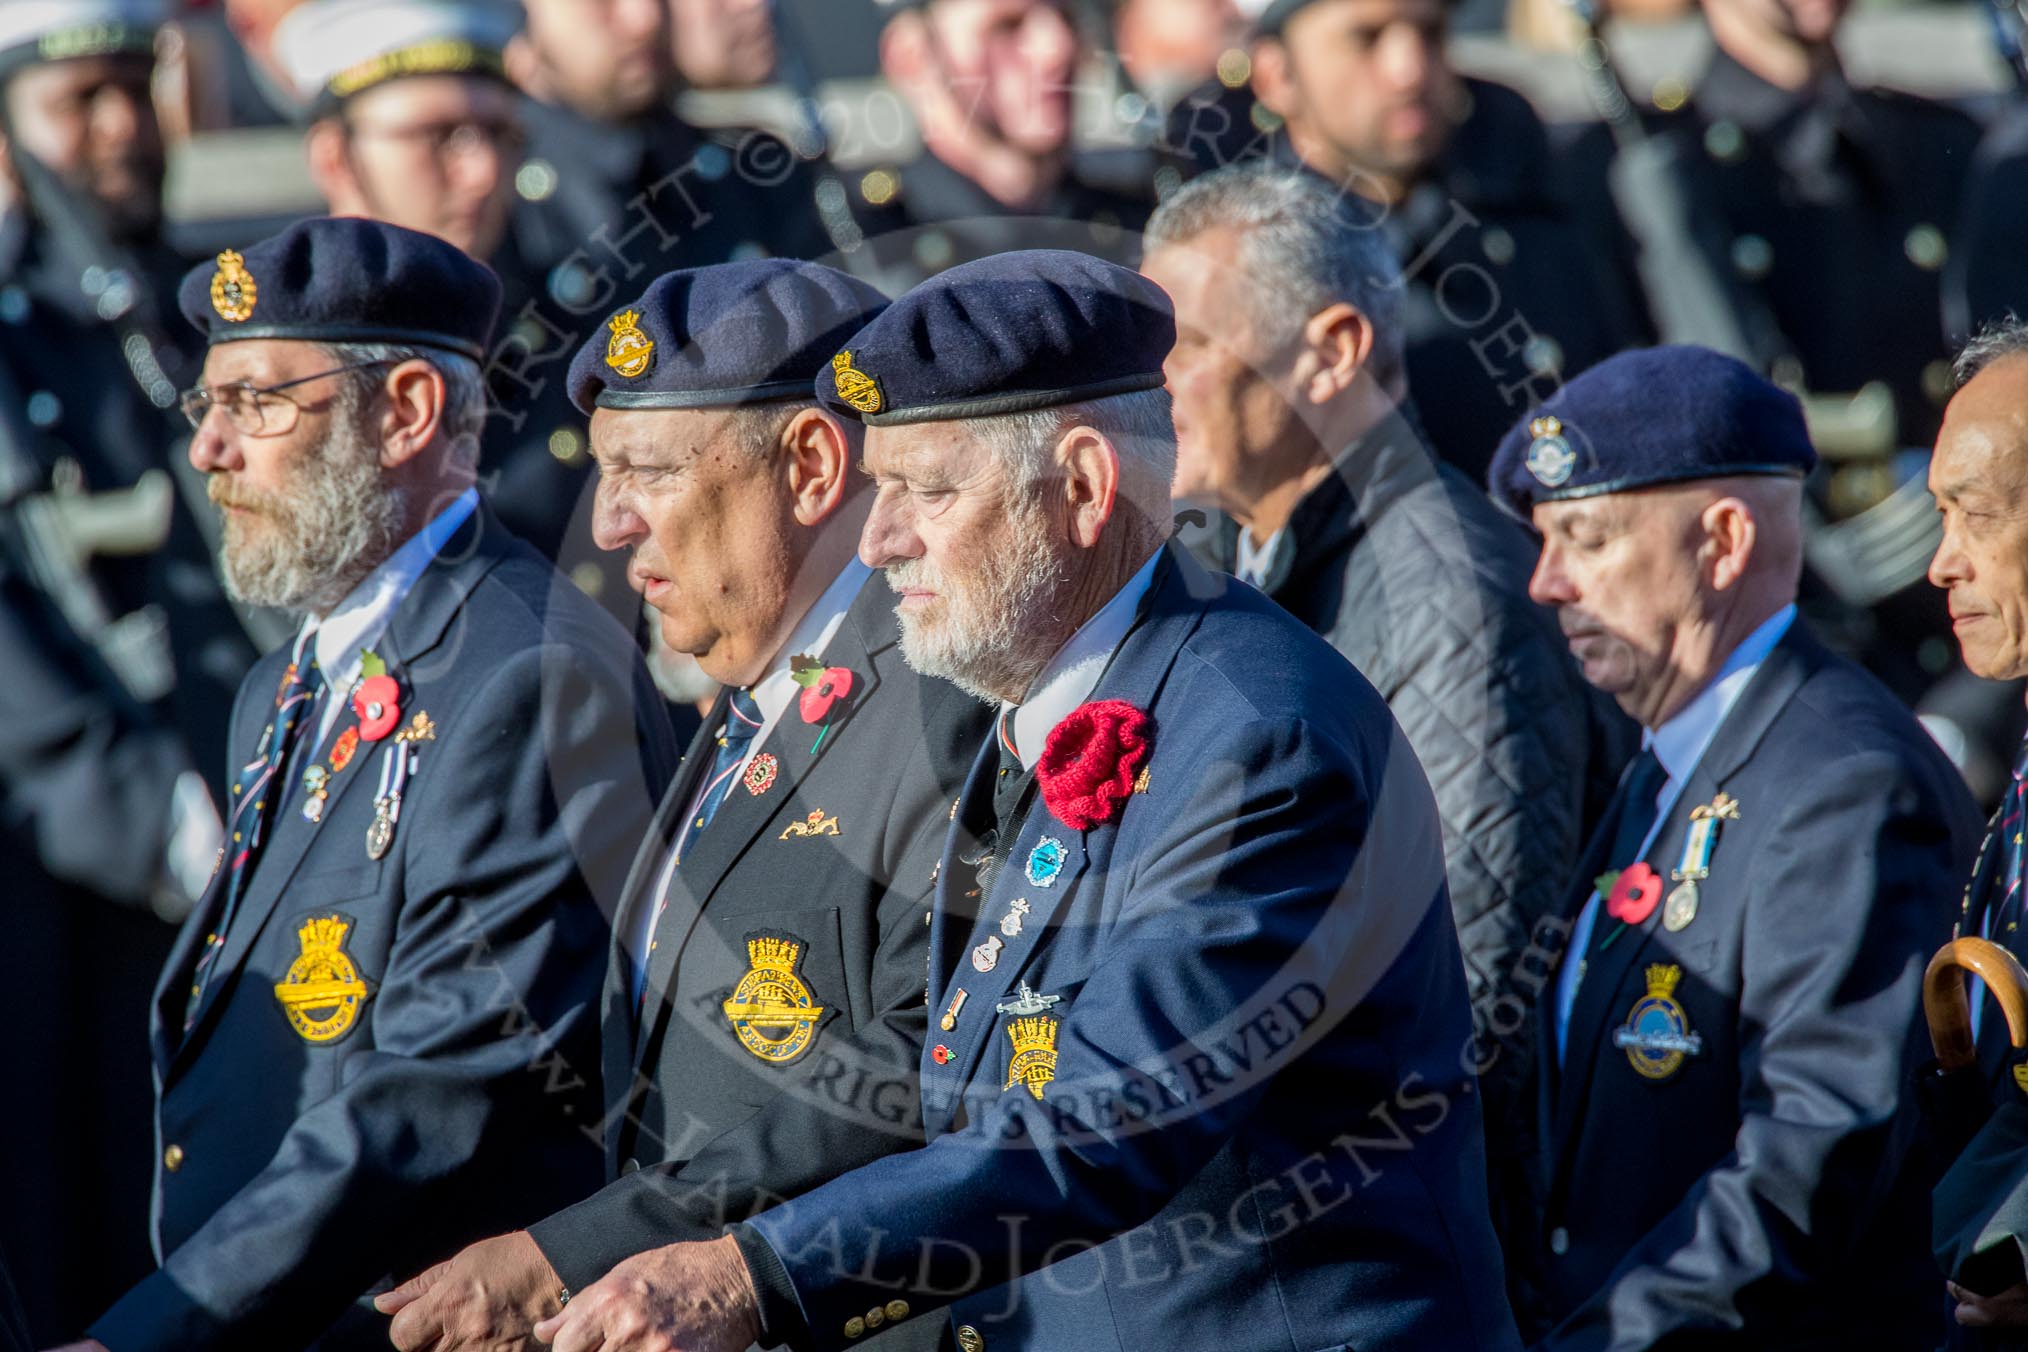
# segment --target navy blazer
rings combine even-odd
[[[184,1348],[385,1346],[386,1321],[354,1303],[379,1281],[415,1272],[475,1239],[523,1224],[598,1183],[597,1006],[610,913],[626,864],[676,761],[665,714],[630,638],[482,507],[446,545],[398,606],[377,649],[401,688],[401,725],[427,714],[434,740],[365,742],[333,777],[320,821],[302,815],[301,754],[284,767],[290,790],[270,826],[190,1033],[181,1030],[195,960],[223,905],[224,868],[182,930],[156,990],[151,1030],[158,1114],[153,1237],[162,1267],[127,1293],[90,1331],[115,1352]],[[289,655],[266,657],[243,684],[234,714],[230,768],[252,757]],[[331,980],[331,946],[345,959],[336,976],[366,985],[352,1014],[305,1005],[295,1023],[278,987],[302,979]],[[376,859],[366,845],[385,756],[415,752],[389,847]],[[339,717],[317,760],[356,719]]]
[[[1928,1178],[1909,1153],[1917,1124],[1910,1077],[1928,1049],[1918,1010],[1925,962],[1949,936],[1957,890],[1978,838],[1979,814],[1955,770],[1905,707],[1860,668],[1824,649],[1797,620],[1757,670],[1723,721],[1644,857],[1669,890],[1692,828],[1691,811],[1729,794],[1738,817],[1720,821],[1693,919],[1671,930],[1665,905],[1590,957],[1569,1018],[1566,1055],[1558,1072],[1547,994],[1541,1052],[1538,1229],[1507,1237],[1524,1325],[1544,1349],[1687,1347],[1741,1332],[1757,1347],[1932,1347],[1942,1289],[1928,1250]],[[1668,1014],[1654,999],[1659,985],[1698,1048],[1642,1074],[1615,1035],[1637,1020],[1661,1030]],[[1574,921],[1598,874],[1633,862],[1605,858],[1617,825],[1610,813],[1581,859],[1565,913]],[[1600,910],[1599,937],[1615,923]]]
[[[852,1346],[862,1330],[950,1306],[959,1345],[1113,1352],[1159,1346],[1250,1352],[1515,1347],[1485,1195],[1484,1155],[1462,964],[1446,895],[1439,827],[1429,786],[1379,695],[1321,639],[1251,587],[1210,574],[1172,546],[1132,629],[1090,698],[1131,702],[1153,718],[1146,782],[1108,823],[1073,831],[1035,796],[1003,863],[979,886],[974,833],[988,819],[997,753],[989,741],[976,763],[944,852],[931,939],[931,1011],[966,994],[952,1031],[936,1031],[921,1068],[928,1147],[877,1161],[755,1219],[746,1251],[764,1288],[792,1287],[813,1348]]]
[[[819,728],[805,723],[793,702],[759,750],[776,767],[772,780],[742,776],[707,829],[690,841],[657,926],[641,1001],[632,994],[634,959],[625,945],[643,908],[653,907],[677,829],[713,766],[715,733],[726,717],[724,697],[700,731],[637,858],[624,896],[605,988],[604,1035],[608,1187],[528,1229],[566,1286],[582,1290],[628,1256],[682,1239],[715,1238],[726,1226],[879,1156],[922,1144],[915,1071],[923,1050],[926,919],[953,800],[992,721],[987,707],[949,683],[918,675],[902,659],[893,590],[877,572],[860,589],[822,661],[854,672],[853,695]],[[737,1028],[724,1006],[759,968],[748,943],[765,937],[795,945],[794,977],[818,1014],[808,1030]]]

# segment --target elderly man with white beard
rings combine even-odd
[[[372,221],[315,219],[193,270],[180,290],[183,313],[210,337],[202,383],[182,400],[196,428],[189,455],[225,513],[222,574],[239,598],[304,613],[299,633],[249,674],[235,707],[225,787],[229,841],[160,978],[151,1017],[158,1144],[151,1237],[160,1266],[91,1326],[92,1345],[127,1351],[245,1346],[385,1347],[386,1321],[361,1299],[385,1282],[580,1195],[599,1179],[596,1006],[609,933],[604,913],[676,758],[665,718],[630,638],[495,521],[472,485],[482,401],[478,365],[500,294],[493,274],[441,240]]]
[[[1167,541],[1174,445],[1161,367],[1176,332],[1168,298],[1139,275],[1079,254],[1027,250],[956,267],[903,297],[854,337],[817,378],[820,398],[866,423],[865,468],[877,489],[859,549],[898,592],[903,654],[915,668],[954,681],[1001,711],[952,813],[931,920],[928,1001],[939,1030],[920,1065],[926,1147],[869,1163],[710,1239],[629,1258],[535,1331],[562,1352],[848,1347],[896,1321],[950,1319],[961,1351],[1219,1346],[1232,1352],[1516,1346],[1486,1206],[1481,1118],[1469,1071],[1471,1030],[1431,791],[1384,703],[1337,653],[1254,589],[1209,574]]]

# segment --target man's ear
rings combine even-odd
[[[1090,426],[1076,425],[1059,435],[1054,453],[1064,507],[1068,539],[1077,547],[1088,549],[1096,545],[1104,527],[1113,515],[1120,484],[1119,454],[1108,438]]]
[[[905,93],[919,87],[934,65],[926,17],[914,10],[903,10],[892,18],[882,30],[879,40],[879,62],[882,75],[898,89]]]
[[[363,197],[349,158],[349,147],[345,130],[338,118],[324,118],[312,124],[305,136],[305,149],[309,173],[317,192],[333,215],[363,215]]]
[[[806,527],[816,526],[828,518],[851,496],[853,451],[846,433],[836,417],[825,410],[812,407],[799,410],[782,429],[778,444],[784,455],[784,473],[797,523]]]
[[[1361,311],[1343,301],[1331,304],[1310,317],[1303,327],[1295,370],[1295,388],[1313,405],[1325,405],[1349,388],[1371,356],[1376,336],[1373,324]]]
[[[1260,103],[1281,118],[1287,119],[1296,104],[1296,92],[1288,49],[1279,38],[1260,38],[1253,43],[1251,49],[1252,83],[1253,92]]]
[[[1701,521],[1706,536],[1703,548],[1711,575],[1711,584],[1715,590],[1725,591],[1737,584],[1747,573],[1758,541],[1758,528],[1750,506],[1740,498],[1727,496],[1709,504],[1703,511]]]
[[[382,387],[385,406],[378,421],[381,446],[379,461],[384,468],[394,469],[412,461],[434,441],[443,427],[443,415],[447,391],[443,375],[431,362],[417,359],[400,363],[388,372]]]

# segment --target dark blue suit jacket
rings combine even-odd
[[[427,712],[435,740],[419,742],[390,848],[376,861],[365,845],[388,741],[366,744],[333,779],[321,822],[305,820],[294,782],[266,837],[190,1034],[182,1034],[185,997],[206,932],[219,923],[225,868],[185,926],[156,991],[152,1032],[157,1098],[157,1167],[153,1207],[159,1270],[127,1293],[90,1331],[114,1352],[188,1348],[385,1346],[386,1321],[353,1304],[381,1279],[409,1275],[478,1238],[523,1224],[595,1187],[600,1177],[597,1001],[605,963],[607,924],[626,866],[677,759],[661,704],[628,637],[482,507],[448,543],[397,608],[377,649],[402,689],[402,723]],[[348,925],[340,947],[370,992],[349,1028],[326,1042],[298,1034],[276,992],[311,945],[304,926],[334,916]],[[261,661],[242,687],[233,720],[232,767],[252,757],[287,659],[286,650]],[[293,782],[308,761],[298,756],[283,771]]]
[[[1720,726],[1644,858],[1670,888],[1695,809],[1725,792],[1738,802],[1738,819],[1721,822],[1694,919],[1675,932],[1666,927],[1664,906],[1591,957],[1572,1009],[1562,1070],[1547,1039],[1539,1056],[1542,1141],[1536,1232],[1507,1236],[1525,1326],[1545,1350],[1705,1347],[1728,1333],[1761,1348],[1929,1347],[1935,1343],[1941,1282],[1928,1253],[1928,1178],[1909,1162],[1916,1121],[1910,1074],[1928,1050],[1919,1015],[1919,984],[1928,957],[1948,938],[1958,887],[1978,839],[1979,815],[1957,773],[1904,706],[1871,676],[1820,646],[1797,621],[1762,663]],[[1680,970],[1671,997],[1702,1046],[1661,1079],[1640,1075],[1615,1037],[1650,993],[1652,968]],[[1579,866],[1566,912],[1574,919],[1598,873],[1634,862],[1605,858],[1618,822],[1609,813]],[[1552,1038],[1554,994],[1544,994],[1544,1039]]]
[[[756,1275],[793,1286],[812,1347],[850,1346],[855,1328],[950,1306],[960,1342],[1065,1352],[1170,1346],[1293,1352],[1339,1347],[1500,1349],[1515,1346],[1486,1205],[1480,1113],[1469,1068],[1471,1029],[1431,790],[1380,698],[1331,648],[1254,589],[1208,573],[1172,547],[1132,630],[1090,698],[1131,702],[1154,720],[1147,782],[1109,823],[1072,831],[1036,797],[1005,861],[978,890],[972,831],[989,809],[996,754],[990,743],[975,767],[942,861],[931,947],[929,1006],[937,1016],[963,986],[967,998],[952,1031],[938,1032],[921,1068],[928,1148],[875,1162],[761,1216],[751,1225],[781,1269]],[[1039,1098],[1011,1079],[1013,1003],[1025,988],[1056,1003],[1055,1077]],[[992,937],[1004,943],[990,972],[977,970],[969,951]],[[1049,881],[1036,850],[1061,847],[1062,871]],[[1001,926],[1017,897],[1030,908],[1016,935]]]

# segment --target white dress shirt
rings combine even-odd
[[[468,488],[376,568],[323,618],[307,617],[299,633],[310,637],[325,684],[319,695],[315,736],[299,763],[290,767],[289,782],[282,785],[282,803],[291,800],[301,769],[330,736],[338,721],[349,712],[351,692],[361,677],[362,655],[382,639],[396,609],[452,536],[463,526],[478,506],[477,488]]]
[[[1266,574],[1278,544],[1287,530],[1286,526],[1277,529],[1258,548],[1252,544],[1252,533],[1249,527],[1239,527],[1234,573],[1239,579],[1259,588],[1264,588]]]
[[[795,680],[789,663],[798,655],[821,659],[847,618],[850,607],[871,576],[871,569],[854,557],[812,605],[771,660],[766,675],[748,690],[763,715],[762,725],[749,743],[746,755],[732,772],[735,782],[767,742],[802,689]],[[630,920],[626,947],[632,961],[633,989],[637,1000],[645,978],[649,947],[661,907],[692,830],[699,806],[710,782],[710,775],[700,775],[670,852],[659,873],[654,890],[645,897]],[[799,724],[793,735],[808,734],[814,744],[817,732]],[[864,681],[869,673],[855,672],[855,681]]]
[[[1091,695],[1112,656],[1132,626],[1161,554],[1159,548],[1102,608],[1074,633],[1036,678],[1024,703],[1003,705],[1003,714],[1012,709],[1012,730],[1015,747],[1025,769],[1032,769],[1041,755],[1049,732]]]
[[[1654,731],[1643,731],[1644,746],[1652,749],[1667,777],[1657,796],[1655,817],[1634,858],[1643,858],[1672,811],[1684,787],[1721,725],[1765,658],[1782,639],[1797,615],[1792,603],[1772,615],[1735,648],[1712,681],[1679,712]],[[1577,994],[1601,902],[1600,894],[1594,889],[1580,914],[1558,975],[1555,1028],[1559,1065],[1564,1057],[1569,1018]],[[1608,869],[1634,861],[1607,860]]]

